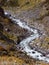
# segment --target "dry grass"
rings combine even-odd
[[[24,60],[11,56],[13,57],[3,56],[1,57],[0,58],[0,65],[22,65],[26,63],[23,61]],[[28,65],[30,64],[25,64]]]
[[[7,56],[3,56],[1,57],[0,58],[0,65],[45,65],[49,65],[48,63],[45,63],[41,61],[40,62],[38,61],[34,63],[33,61],[33,64],[29,63],[31,64],[25,62],[25,61],[19,58],[11,56],[12,57]]]

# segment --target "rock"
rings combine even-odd
[[[18,36],[17,39],[18,37],[17,42],[18,45],[23,39],[24,38],[26,37],[24,36]]]
[[[4,17],[5,16],[4,13],[3,7],[2,9],[0,6],[0,16]]]
[[[5,50],[1,45],[0,47],[0,51],[3,50]]]
[[[49,42],[48,43],[49,45]]]
[[[4,26],[0,23],[0,32],[3,31]]]
[[[14,46],[17,44],[12,40],[7,37],[1,32],[0,33],[0,40],[4,41],[5,43],[0,42],[1,44],[0,43],[1,48],[0,46],[1,49],[9,50],[14,47],[15,48]]]

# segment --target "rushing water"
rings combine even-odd
[[[16,19],[14,16],[10,16],[9,13],[5,12],[5,15],[8,15],[11,20],[16,24],[17,24],[21,27],[28,30],[28,31],[32,31],[30,32],[35,33],[31,35],[25,39],[20,42],[20,44],[23,49],[22,51],[28,53],[26,54],[33,58],[40,60],[42,60],[48,62],[49,62],[49,58],[46,57],[42,55],[43,54],[39,52],[34,50],[33,48],[32,50],[28,44],[32,41],[40,36],[38,33],[38,30],[31,28],[27,25],[26,25],[24,21],[23,23],[20,19]]]

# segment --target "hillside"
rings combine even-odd
[[[14,64],[15,62],[15,65],[49,65],[49,1],[47,0],[14,0],[16,1],[12,0],[8,0],[6,1],[0,0],[1,1],[0,12],[0,61],[1,65],[2,65],[2,61],[3,63],[3,65],[4,65],[4,61],[6,62],[5,64],[7,65],[10,59],[11,63],[12,64],[8,64],[10,65]],[[41,52],[41,56],[40,54]],[[13,63],[12,62],[13,60]]]

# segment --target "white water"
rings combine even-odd
[[[15,24],[17,24],[21,27],[28,30],[29,31],[33,32],[34,34],[29,36],[29,37],[21,41],[20,44],[23,49],[22,51],[28,53],[26,54],[33,58],[44,61],[49,62],[49,58],[46,57],[42,55],[43,54],[39,52],[34,50],[33,48],[32,50],[28,44],[32,41],[40,36],[38,33],[39,32],[35,29],[30,28],[29,26],[24,23],[25,22],[20,21],[20,19],[17,19],[12,16],[8,17],[13,21],[14,21]],[[7,11],[6,13],[5,11],[5,15],[8,15]],[[33,54],[33,52],[34,52],[34,53]]]

